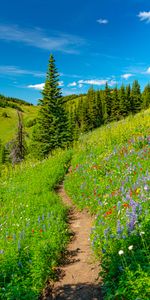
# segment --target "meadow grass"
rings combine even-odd
[[[3,173],[0,182],[1,191],[0,198],[0,229],[1,233],[0,240],[0,299],[18,300],[25,299],[37,299],[47,279],[55,277],[55,268],[59,263],[61,255],[65,248],[69,237],[67,223],[67,208],[63,205],[61,200],[54,191],[54,187],[62,180],[67,170],[71,155],[71,151],[57,151],[55,155],[46,160],[39,162],[30,162],[21,164],[14,169],[3,168]]]
[[[16,109],[8,107],[4,108],[1,108],[0,106],[0,139],[2,142],[4,144],[8,142],[14,138],[17,131],[18,119],[17,113]],[[23,114],[23,120],[25,128],[25,131],[30,135],[32,132],[32,127],[30,128],[28,127],[27,129],[26,125],[29,121],[34,119],[37,117],[38,107],[34,106],[32,106],[20,105],[20,106],[23,110],[22,116]],[[3,114],[6,113],[7,113],[8,117],[4,117]]]
[[[138,300],[149,299],[150,291],[150,256],[149,252],[150,248],[149,236],[150,226],[150,213],[149,208],[150,190],[149,186],[150,182],[150,175],[149,171],[150,161],[150,109],[139,114],[127,118],[116,123],[112,123],[82,137],[76,147],[73,157],[70,172],[66,178],[65,183],[65,188],[75,203],[80,209],[87,208],[95,215],[95,223],[91,233],[91,239],[93,247],[102,264],[102,271],[100,275],[103,277],[103,283],[104,299],[125,299]]]

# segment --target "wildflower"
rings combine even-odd
[[[129,208],[129,204],[128,203],[124,203],[123,205],[125,208]]]
[[[141,236],[145,234],[145,232],[140,232],[140,234]]]
[[[119,250],[118,254],[120,255],[120,256],[124,254],[124,251],[123,250]]]
[[[133,248],[133,245],[131,245],[127,248],[130,250],[134,249]]]

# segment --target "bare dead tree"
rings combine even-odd
[[[10,157],[13,165],[20,162],[24,159],[26,153],[26,149],[25,136],[26,134],[24,130],[22,118],[22,114],[21,112],[17,110],[18,120],[18,128],[17,133],[15,139],[14,139],[9,143],[10,151]]]

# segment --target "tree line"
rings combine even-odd
[[[76,103],[72,101],[66,103],[66,109],[68,112],[70,125],[72,129],[72,134],[74,137],[74,139],[77,139],[81,132],[84,133],[96,128],[102,125],[113,121],[117,121],[131,114],[138,113],[142,109],[147,109],[150,105],[150,83],[145,87],[142,93],[139,82],[136,79],[131,86],[130,84],[126,86],[122,85],[119,89],[118,87],[110,88],[106,82],[105,90],[94,90],[92,86],[88,91],[86,96],[81,96]]]
[[[110,122],[119,120],[131,114],[137,113],[142,109],[147,109],[150,105],[150,83],[145,87],[142,93],[139,82],[135,80],[132,85],[110,88],[106,82],[104,90],[96,90],[92,87],[89,88],[87,94],[63,96],[59,84],[59,76],[53,55],[50,56],[45,84],[42,94],[42,99],[39,100],[39,111],[35,126],[33,131],[31,144],[28,151],[25,151],[26,147],[25,142],[25,136],[21,114],[18,111],[18,129],[16,137],[10,145],[9,144],[11,150],[10,155],[13,159],[13,162],[19,162],[23,160],[26,153],[31,153],[40,159],[46,157],[56,149],[70,147],[79,137],[81,133],[85,133]],[[6,152],[8,152],[8,147],[5,146]],[[5,157],[5,151],[3,151],[3,157]]]

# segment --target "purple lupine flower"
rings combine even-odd
[[[21,247],[20,240],[18,240],[18,251],[20,251]]]
[[[117,222],[117,234],[121,234],[122,233],[122,229],[121,224],[119,219]]]

